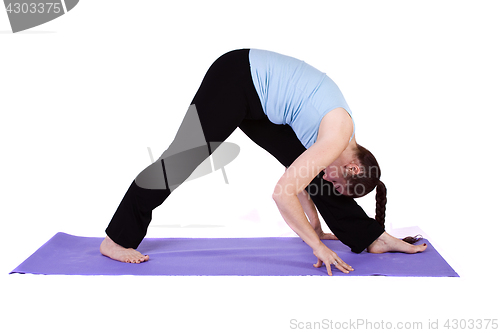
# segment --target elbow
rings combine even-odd
[[[292,186],[282,186],[279,182],[275,187],[273,192],[272,197],[276,204],[282,203],[283,202],[287,200],[291,197],[297,196],[297,194],[294,190]]]
[[[281,201],[282,197],[281,198],[281,193],[276,191],[276,187],[272,195],[272,198],[275,202],[277,204]]]
[[[279,204],[283,199],[283,195],[282,186],[281,188],[280,184],[277,184],[274,189],[272,196],[272,199],[276,202],[274,203]]]

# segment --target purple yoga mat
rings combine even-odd
[[[128,264],[115,261],[101,255],[98,248],[103,238],[73,236],[63,233],[58,233],[15,269],[11,273],[81,275],[203,275],[290,276],[316,275],[327,276],[326,266],[315,268],[316,259],[310,247],[297,237],[249,238],[145,238],[138,250],[150,256],[150,261],[140,264]],[[361,276],[381,275],[386,276],[402,276],[459,277],[456,273],[427,240],[418,241],[428,243],[428,249],[422,253],[414,254],[393,253],[371,254],[365,251],[360,254],[355,254],[339,241],[326,240],[323,242],[356,270],[347,275]],[[333,275],[346,275],[333,267]]]

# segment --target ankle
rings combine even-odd
[[[387,245],[388,247],[386,232],[384,232],[374,241],[367,247],[367,251],[370,253],[382,253],[387,251]]]
[[[384,245],[381,240],[377,239],[367,247],[367,252],[372,253],[380,253],[379,249]]]

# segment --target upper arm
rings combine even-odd
[[[322,120],[319,128],[317,141],[309,148],[305,151],[293,162],[280,179],[275,189],[275,195],[296,195],[302,191],[318,174],[339,157],[349,144],[349,140],[353,129],[352,121],[348,113],[342,108],[338,108],[331,111],[324,116]]]

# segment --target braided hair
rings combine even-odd
[[[384,183],[380,180],[381,172],[378,162],[372,153],[361,145],[357,144],[357,148],[355,153],[360,165],[361,171],[357,174],[345,174],[347,195],[354,198],[361,197],[369,193],[376,188],[376,193],[375,197],[376,201],[376,212],[375,219],[381,226],[385,228],[386,207],[387,201],[387,189]],[[420,239],[418,236],[414,237],[408,236],[402,240],[412,245]]]
[[[376,214],[375,219],[383,228],[385,225],[385,216],[387,200],[387,190],[385,185],[383,182],[379,180],[377,185],[376,188]]]

